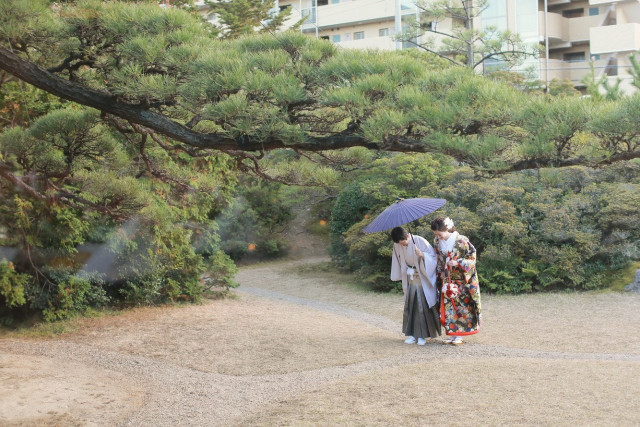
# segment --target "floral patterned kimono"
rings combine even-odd
[[[446,335],[461,336],[474,334],[479,331],[481,306],[480,291],[476,268],[476,250],[467,238],[453,231],[447,241],[442,241],[436,237],[434,246],[437,256],[437,281],[438,287],[441,291],[440,312],[440,320],[445,329]],[[454,267],[447,267],[446,262],[451,259],[456,260],[458,265]]]

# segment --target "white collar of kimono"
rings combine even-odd
[[[444,240],[440,239],[439,242],[439,247],[442,252],[447,253],[451,252],[459,233],[457,231],[453,231],[455,232],[452,232],[447,240]]]

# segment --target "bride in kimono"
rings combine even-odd
[[[467,237],[459,234],[456,230],[453,222],[450,218],[438,217],[431,224],[431,228],[435,236],[434,244],[437,255],[437,285],[441,290],[440,320],[449,338],[442,342],[457,345],[464,343],[461,337],[477,333],[479,329],[481,316],[481,308],[480,289],[476,269],[476,250]]]
[[[434,338],[441,335],[441,326],[439,321],[438,300],[438,292],[436,286],[436,253],[427,240],[419,236],[410,235],[403,227],[395,227],[390,234],[394,242],[392,258],[391,275],[391,281],[401,281],[405,298],[403,320],[403,332],[407,338],[404,343],[422,345],[426,344],[426,338]]]

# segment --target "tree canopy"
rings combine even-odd
[[[636,129],[613,135],[597,127],[601,115],[632,114],[640,98],[634,95],[623,103],[596,104],[581,98],[534,97],[464,69],[452,68],[442,71],[442,64],[429,57],[398,52],[338,51],[332,44],[294,32],[262,35],[224,41],[213,39],[210,29],[197,18],[179,9],[164,9],[152,4],[135,4],[86,0],[51,8],[44,2],[25,2],[10,0],[0,5],[0,69],[50,93],[101,111],[101,119],[119,118],[128,132],[140,131],[169,138],[165,143],[191,154],[214,149],[253,161],[265,150],[281,148],[316,151],[362,146],[377,150],[408,152],[441,152],[482,171],[501,172],[548,166],[599,165],[640,157],[640,152]],[[630,123],[640,123],[634,115],[628,118]]]

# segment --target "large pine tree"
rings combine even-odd
[[[572,137],[579,134],[600,135],[590,118],[600,116],[600,107],[606,112],[627,108],[618,104],[602,106],[578,99],[539,99],[458,68],[433,70],[433,60],[396,52],[337,51],[333,45],[295,33],[269,34],[225,41],[214,40],[209,29],[198,19],[178,9],[163,9],[153,5],[87,1],[51,8],[44,3],[9,0],[0,6],[1,34],[0,67],[23,80],[63,98],[100,110],[104,118],[117,117],[124,120],[128,132],[139,132],[131,123],[142,127],[144,132],[169,137],[168,144],[184,144],[185,152],[219,149],[240,157],[252,152],[282,148],[316,151],[359,146],[388,151],[443,152],[483,170],[504,171],[535,167],[606,163],[640,157],[638,142],[621,134],[619,145],[597,138],[586,137],[577,145]],[[551,125],[559,120],[558,109],[566,116],[582,114],[579,127],[541,134],[528,125],[532,120]],[[635,96],[626,103],[640,103]]]

